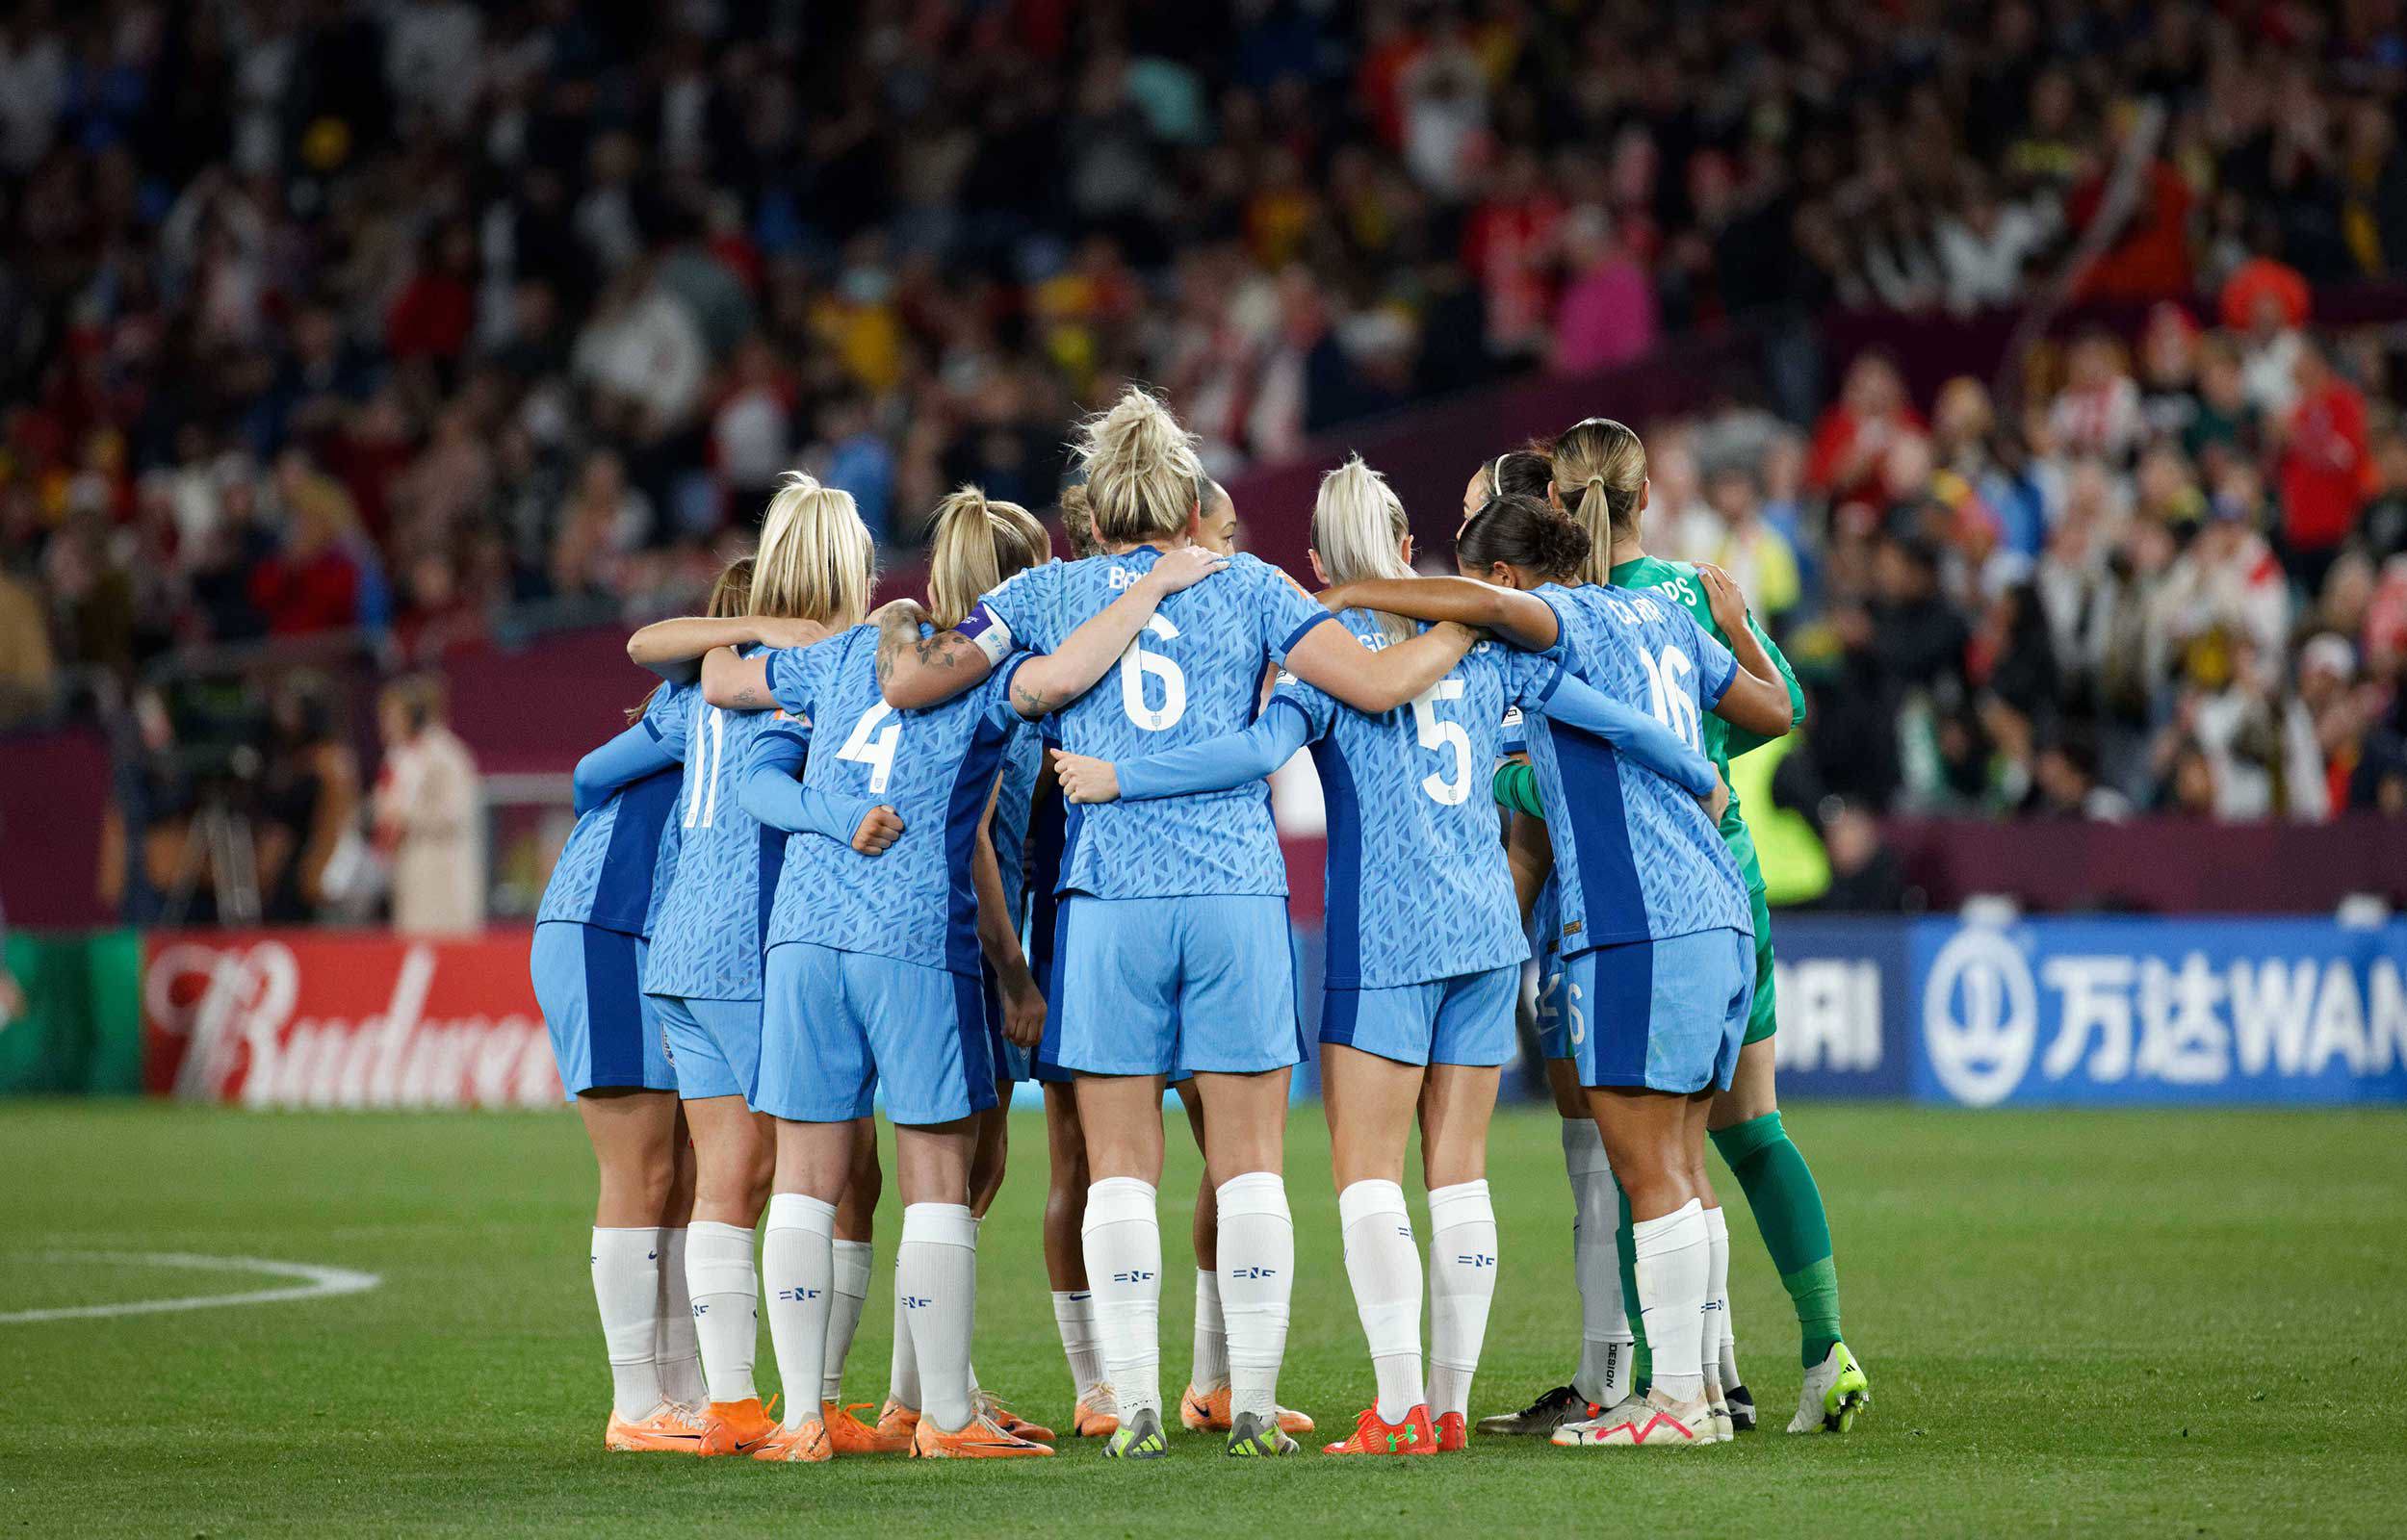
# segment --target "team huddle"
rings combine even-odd
[[[971,1364],[979,1224],[1001,1185],[1014,1084],[1041,1084],[1048,1143],[1043,1249],[1074,1398],[1069,1428],[1117,1459],[1166,1456],[1159,1339],[1164,1090],[1176,1088],[1205,1162],[1197,1206],[1195,1365],[1177,1415],[1242,1457],[1295,1454],[1312,1420],[1277,1402],[1297,1258],[1282,1172],[1290,1071],[1304,1057],[1282,860],[1264,781],[1308,749],[1327,801],[1326,963],[1318,1046],[1347,1271],[1373,1364],[1375,1395],[1329,1454],[1434,1455],[1463,1449],[1475,1431],[1587,1448],[1707,1445],[1755,1426],[1727,1309],[1729,1232],[1703,1158],[1710,1142],[1740,1183],[1797,1313],[1805,1380],[1791,1432],[1848,1429],[1871,1393],[1845,1342],[1824,1205],[1773,1099],[1772,946],[1761,877],[1726,765],[1802,719],[1802,692],[1724,574],[1644,555],[1645,451],[1634,433],[1601,418],[1478,467],[1466,489],[1452,578],[1418,576],[1400,500],[1359,458],[1325,476],[1311,517],[1315,599],[1278,569],[1234,551],[1235,514],[1165,403],[1135,389],[1079,429],[1083,481],[1064,496],[1067,561],[1028,511],[963,488],[936,509],[927,598],[868,609],[875,548],[848,495],[796,475],[773,498],[756,553],[722,573],[705,615],[645,627],[628,651],[663,680],[625,731],[578,764],[576,823],[542,901],[531,960],[538,1000],[601,1169],[591,1263],[613,1384],[607,1448],[800,1461],[903,1451],[924,1457],[1048,1457],[1057,1437],[981,1388]],[[1572,1194],[1583,1342],[1570,1382],[1473,1425],[1470,1402],[1501,1252],[1484,1165],[1488,1128],[1530,961]],[[903,1199],[888,1396],[844,1404],[844,1362],[869,1295],[881,1099]],[[1415,1125],[1428,1196],[1425,1255],[1401,1183]],[[763,1404],[753,1372],[764,1309],[785,1402]]]

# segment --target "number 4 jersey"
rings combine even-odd
[[[792,749],[774,740],[807,732],[811,746],[803,778],[805,787],[892,808],[904,823],[902,834],[880,856],[864,856],[844,841],[808,831],[790,835],[768,929],[767,946],[800,941],[976,975],[980,965],[971,857],[975,835],[1009,744],[1020,734],[1035,732],[1008,705],[1008,667],[956,699],[924,710],[898,711],[883,701],[875,673],[878,629],[864,624],[807,649],[774,651],[768,660],[769,687],[788,720],[772,723],[756,751],[756,762],[793,760]]]
[[[1227,569],[1167,598],[1114,670],[1055,717],[1065,751],[1116,760],[1190,746],[1244,730],[1254,720],[1266,663],[1277,662],[1314,626],[1334,619],[1274,566],[1239,553]],[[1285,872],[1266,797],[1258,783],[1214,793],[1069,808],[1059,890],[1111,899],[1216,895],[1286,895]],[[1150,571],[1161,552],[1144,546],[1128,552],[1049,563],[1020,573],[989,594],[961,629],[998,662],[1016,649],[1049,652]]]
[[[1599,740],[1553,730],[1541,716],[1527,721],[1527,748],[1547,812],[1558,890],[1560,949],[1566,957],[1594,947],[1676,937],[1720,927],[1753,934],[1748,898],[1730,851],[1695,797],[1658,777],[1628,769]],[[1720,702],[1738,667],[1730,650],[1704,632],[1687,612],[1661,596],[1593,584],[1569,588],[1549,584],[1535,590],[1557,616],[1560,636],[1548,654],[1606,697],[1648,711],[1693,749],[1700,745],[1702,715]]]

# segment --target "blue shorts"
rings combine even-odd
[[[1112,900],[1072,893],[1060,902],[1055,955],[1059,982],[1039,1057],[1040,1067],[1103,1075],[1162,1075],[1176,1080],[1195,1072],[1257,1073],[1292,1066],[1301,1059],[1292,956],[1284,898],[1260,895],[1224,895]]]
[[[1319,1040],[1324,1044],[1340,1044],[1408,1065],[1501,1065],[1513,1053],[1521,967],[1517,964],[1407,986],[1367,989],[1327,988]]]
[[[1539,954],[1534,1006],[1540,1054],[1545,1059],[1570,1059],[1574,1057],[1569,1016],[1565,1008],[1565,963],[1560,952],[1550,947]]]
[[[761,1053],[763,1004],[760,1000],[718,1000],[656,994],[648,996],[662,1024],[668,1057],[675,1072],[677,1091],[683,1100],[697,1100],[749,1093]]]
[[[942,968],[807,942],[786,942],[768,949],[764,988],[770,1006],[751,1104],[755,1109],[790,1121],[841,1122],[869,1115],[882,1085],[889,1120],[906,1126],[950,1122],[996,1105],[996,1080],[980,979]]]
[[[639,989],[646,944],[640,937],[574,921],[551,921],[535,927],[530,961],[532,987],[544,1016],[563,1086],[570,1098],[588,1091],[609,1089],[676,1090],[675,1074],[668,1061],[653,1001]]]
[[[1730,1085],[1749,1014],[1754,984],[1754,938],[1741,930],[1721,928],[1669,938],[1594,948],[1565,959],[1566,1015],[1581,1084],[1590,1087],[1632,1087],[1683,1095]]]

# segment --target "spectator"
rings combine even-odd
[[[2364,500],[2367,477],[2367,416],[2364,400],[2356,389],[2335,372],[2320,346],[2310,344],[2299,348],[2294,371],[2295,402],[2281,428],[2279,464],[2283,558],[2293,579],[2311,592],[2318,589],[2342,542],[2355,529]]]
[[[392,921],[397,930],[411,936],[475,932],[484,919],[484,814],[479,773],[467,748],[449,727],[441,684],[431,678],[416,678],[388,686],[378,703],[378,725],[385,752],[372,802],[376,847],[389,860]]]

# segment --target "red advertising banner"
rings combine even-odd
[[[533,1107],[560,1105],[562,1090],[529,976],[529,936],[523,932],[452,939],[400,937],[382,934],[297,931],[188,931],[151,933],[143,940],[142,1003],[146,1089],[152,1093],[260,1108]]]

